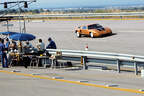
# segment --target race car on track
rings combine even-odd
[[[77,28],[76,28],[75,32],[77,36],[77,37],[81,37],[81,35],[85,35],[89,36],[93,38],[94,37],[99,37],[103,35],[111,35],[112,34],[112,30],[110,28],[101,26],[100,24],[89,24],[91,25],[86,25],[80,26]]]

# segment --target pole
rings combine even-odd
[[[87,70],[88,68],[87,64],[86,63],[86,56],[82,56],[83,58],[83,70]]]
[[[19,27],[20,33],[22,33],[21,30],[21,23],[20,18],[21,20],[20,16],[21,12],[20,7],[20,2],[18,1],[17,0],[19,12]]]
[[[24,33],[26,33],[26,29],[25,18],[24,21]]]
[[[81,65],[83,65],[83,56],[81,56]]]
[[[118,58],[117,60],[117,70],[119,74],[120,72],[120,63]]]
[[[7,31],[8,33],[9,31],[9,25],[8,24],[9,24],[7,19]]]
[[[135,70],[135,74],[138,75],[138,69],[137,62],[134,62]]]

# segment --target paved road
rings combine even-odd
[[[122,53],[135,54],[140,55],[144,55],[143,48],[144,50],[144,43],[143,45],[144,37],[143,39],[144,33],[144,21],[142,20],[83,20],[61,21],[57,21],[54,20],[50,21],[42,22],[38,21],[26,23],[27,32],[30,33],[31,33],[37,36],[37,39],[40,38],[44,39],[43,40],[46,44],[48,43],[47,40],[48,37],[51,37],[56,41],[58,48],[66,49],[83,50],[84,50],[86,44],[87,42],[89,46],[89,50],[96,51],[113,52]],[[77,38],[74,32],[75,27],[85,24],[90,24],[93,23],[98,23],[104,25],[102,26],[106,26],[110,27],[115,35],[110,36],[106,37],[98,38],[93,38],[87,37]],[[14,27],[11,27],[10,30],[13,31],[19,31],[19,27],[17,22],[14,22]],[[0,31],[4,31],[7,29],[3,27],[0,30]],[[33,43],[37,43],[37,40],[35,41],[33,41]]]
[[[85,21],[80,20],[78,21],[58,21],[36,22],[30,22],[26,24],[27,28],[27,32],[30,33],[35,34],[38,40],[38,38],[42,38],[45,43],[48,43],[47,40],[48,37],[51,37],[56,41],[58,48],[66,49],[83,50],[84,50],[85,45],[87,42],[89,46],[89,50],[96,51],[112,52],[123,53],[133,54],[144,55],[143,49],[144,47],[143,43],[144,37],[143,39],[144,33],[144,21],[142,20],[105,20],[99,21],[93,20],[83,20]],[[59,82],[51,80],[45,80],[37,78],[37,79],[31,77],[19,76],[10,74],[2,73],[0,71],[0,92],[2,96],[46,96],[50,95],[55,96],[68,96],[66,95],[73,96],[144,96],[141,94],[139,94],[121,91],[95,87],[81,85],[62,82]],[[135,76],[134,76],[133,72],[132,75],[128,75],[131,73],[125,74],[119,74],[111,72],[91,71],[90,72],[86,71],[59,71],[39,70],[33,70],[21,69],[23,74],[24,73],[38,73],[47,74],[51,76],[51,72],[53,73],[52,74],[65,77],[67,79],[73,80],[78,80],[82,79],[90,81],[90,83],[98,84],[102,85],[109,84],[118,84],[120,88],[141,89],[143,89],[144,84],[142,78]],[[116,35],[100,38],[92,38],[86,37],[78,38],[75,36],[74,29],[77,26],[84,24],[88,24],[91,23],[99,23],[105,26],[111,27],[113,31]],[[12,32],[13,31],[18,31],[18,26],[17,22],[12,22],[15,26],[10,28]],[[2,27],[0,31],[4,31],[7,29]],[[37,40],[33,41],[31,42],[36,44]],[[8,69],[9,72],[12,69]]]
[[[0,92],[2,96],[50,96],[76,96],[143,96],[143,94],[127,92],[118,90],[114,90],[109,88],[103,88],[91,86],[76,84],[69,83],[61,81],[51,80],[43,79],[32,77],[20,75],[13,74],[2,72],[0,70]],[[118,85],[117,88],[125,88],[137,90],[138,89],[143,88],[143,79],[139,77],[135,76],[131,74],[128,75],[127,73],[123,74],[118,74],[114,72],[106,72],[108,71],[102,72],[98,70],[85,71],[81,70],[77,71],[54,70],[46,69],[29,69],[19,68],[15,68],[13,69],[4,69],[11,72],[13,70],[21,70],[20,74],[21,73],[29,74],[40,73],[39,77],[40,76],[48,77],[57,76],[62,76],[67,80],[71,80],[75,81],[82,80],[88,80],[88,83],[100,85],[106,86],[104,85],[109,84],[116,84]]]

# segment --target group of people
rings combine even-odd
[[[39,52],[44,51],[46,49],[56,49],[57,48],[55,42],[50,38],[48,38],[49,43],[45,48],[45,45],[42,41],[42,39],[39,39],[39,43],[37,44],[37,48]]]
[[[11,43],[8,38],[6,39],[4,39],[0,38],[0,54],[2,66],[4,68],[8,68],[9,64],[11,61],[11,59],[9,59],[9,52],[13,51],[17,51],[18,49],[18,52],[22,52],[25,51],[27,53],[34,49],[33,45],[28,41],[25,42],[25,44],[24,46],[20,40],[18,43],[18,44],[14,41],[12,39]],[[37,49],[37,51],[40,55],[41,54],[45,52],[45,49],[55,49],[57,48],[55,42],[50,38],[48,38],[49,43],[45,48],[45,45],[42,40],[43,39],[39,39],[38,42],[38,44],[37,44],[35,49]]]

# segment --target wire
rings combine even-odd
[[[14,5],[9,8],[6,9],[9,10],[14,7],[18,5],[18,3]],[[8,14],[8,10],[7,13],[5,13],[1,16],[0,17],[3,17]],[[32,4],[34,2],[29,2],[28,5]],[[21,6],[19,7],[21,8],[25,7],[23,6],[25,5]]]
[[[24,18],[20,18],[20,8],[21,10],[24,6],[25,5],[21,6],[20,7],[20,2],[16,2],[16,4],[8,8],[7,9],[6,13],[5,13],[1,16],[0,17],[3,17],[8,14],[8,11],[12,8],[16,6],[18,6],[19,12],[19,21],[20,33],[22,32],[23,34],[22,30],[23,32],[24,30],[24,34],[26,31],[25,25],[24,23],[24,27],[23,30],[20,29],[22,28],[21,25],[20,19],[23,19],[24,21]],[[28,5],[32,4],[34,2],[29,2]],[[23,22],[25,23],[25,21]]]
[[[19,4],[15,4],[15,5],[10,7],[10,8],[7,8],[7,10],[10,10],[11,7],[12,8],[18,5]],[[5,13],[1,16],[0,17],[2,17],[4,16],[8,14],[6,13]],[[9,11],[7,11],[7,12],[8,12]]]

